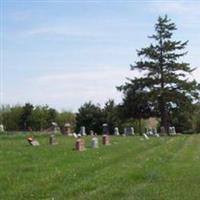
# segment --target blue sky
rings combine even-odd
[[[47,104],[60,110],[63,109],[75,111],[85,102],[91,100],[95,103],[103,104],[110,98],[120,102],[122,97],[120,93],[116,90],[116,86],[123,84],[126,77],[132,77],[141,75],[138,72],[130,71],[129,65],[137,60],[136,50],[146,46],[151,42],[147,37],[153,33],[154,29],[154,25],[159,15],[168,14],[172,21],[176,23],[178,29],[175,33],[174,38],[182,40],[190,40],[187,49],[190,53],[183,59],[198,69],[190,76],[200,81],[200,39],[199,35],[200,31],[200,1],[111,1],[70,1],[42,0],[28,1],[0,0],[1,4],[1,97],[1,103],[6,104],[13,104],[29,102],[42,105]]]

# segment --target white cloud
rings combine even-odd
[[[177,14],[183,14],[181,15],[188,14],[199,14],[200,4],[200,2],[186,2],[180,1],[182,2],[174,1],[155,1],[150,3],[150,7],[153,11],[160,12],[170,13]]]

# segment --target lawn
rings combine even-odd
[[[22,200],[40,199],[49,200],[57,200],[70,199],[85,200],[89,199],[94,200],[101,200],[122,199],[127,200],[131,199],[136,200],[142,200],[146,199],[151,200],[196,200],[200,198],[200,135],[196,134],[197,135],[169,137],[153,138],[146,140],[139,136],[131,137],[111,137],[111,145],[107,146],[100,145],[100,149],[91,149],[90,146],[91,137],[86,137],[86,142],[87,150],[83,152],[78,152],[73,150],[75,140],[71,137],[59,136],[57,137],[59,144],[54,146],[48,145],[48,136],[42,135],[35,136],[42,146],[35,147],[29,146],[26,141],[26,136],[22,135],[12,136],[0,136],[0,200]]]

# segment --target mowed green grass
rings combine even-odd
[[[111,145],[107,146],[100,145],[100,149],[91,149],[90,146],[91,137],[85,137],[87,150],[83,152],[78,152],[73,150],[75,139],[69,137],[59,136],[57,137],[59,144],[54,146],[48,145],[48,136],[38,136],[34,137],[41,143],[41,146],[35,147],[29,146],[26,141],[26,137],[22,135],[14,136],[0,136],[0,200],[18,199],[30,200],[34,199],[38,200],[42,199],[57,200],[70,199],[85,200],[89,199],[94,200],[129,199],[138,200],[151,199],[156,200],[193,200],[200,199],[200,135],[154,138],[150,138],[150,140],[145,140],[141,137],[111,137]]]

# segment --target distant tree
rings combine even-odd
[[[105,104],[104,109],[103,107],[104,122],[108,124],[110,133],[113,133],[114,127],[119,127],[120,129],[121,121],[122,121],[120,117],[120,109],[119,105],[116,105],[114,101],[114,100],[109,99],[111,100],[108,100]]]
[[[86,103],[80,107],[76,116],[77,127],[77,131],[79,130],[81,126],[85,126],[86,127],[86,131],[88,134],[90,130],[92,130],[96,132],[101,133],[102,127],[103,121],[104,123],[103,117],[103,113],[99,105],[94,105],[91,101],[87,103]]]
[[[139,86],[140,90],[145,92],[152,103],[154,108],[158,109],[158,114],[161,119],[161,126],[165,127],[166,132],[168,132],[170,123],[170,112],[175,106],[178,110],[184,102],[188,102],[191,106],[193,101],[199,98],[200,85],[194,80],[189,80],[187,75],[189,75],[194,69],[191,68],[188,63],[182,62],[178,62],[178,59],[184,56],[188,52],[183,52],[188,42],[175,41],[172,38],[173,33],[176,29],[176,25],[166,16],[164,17],[159,17],[157,22],[155,26],[155,34],[149,37],[155,41],[148,46],[136,52],[140,58],[140,61],[137,61],[134,65],[130,65],[132,70],[138,70],[142,71],[144,75],[140,78],[136,78],[131,80],[131,84]]]
[[[20,126],[21,120],[20,120],[22,115],[23,109],[21,106],[17,105],[15,106],[14,106],[2,113],[2,121],[5,128],[5,130],[10,131],[18,131],[20,130]]]
[[[23,130],[27,130],[29,126],[30,128],[31,124],[31,116],[34,106],[32,105],[33,104],[27,103],[23,106],[22,111],[22,113],[20,119],[20,129]]]

